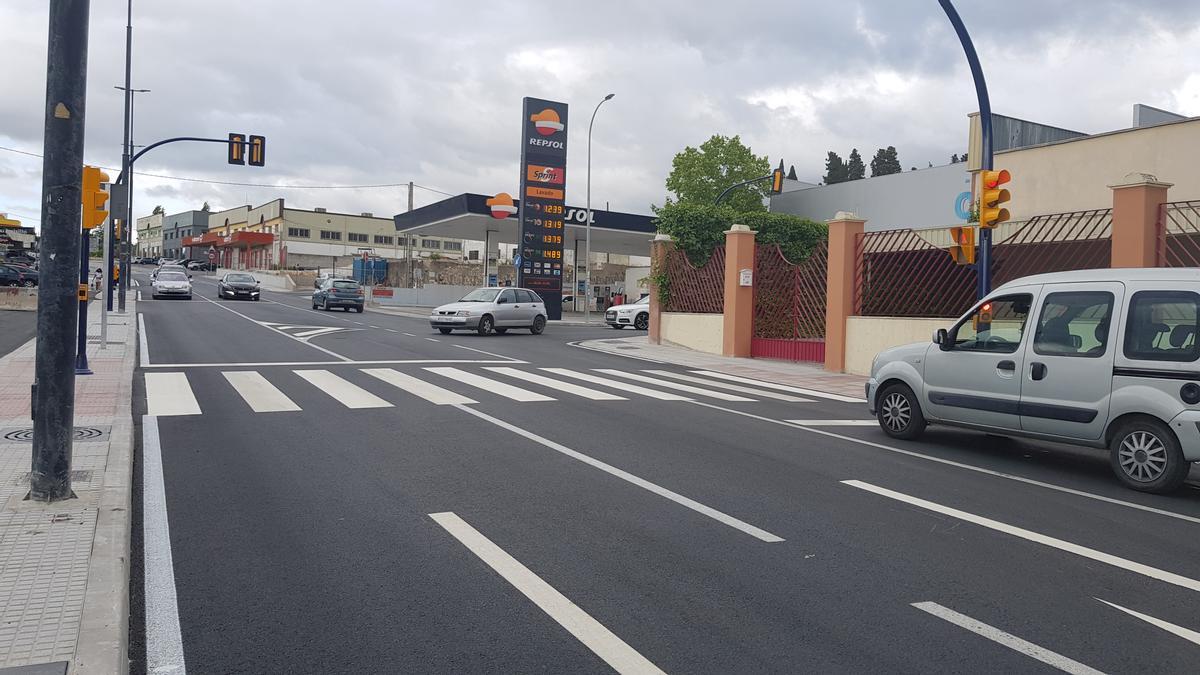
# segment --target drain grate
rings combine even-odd
[[[90,482],[93,478],[93,470],[73,470],[69,471],[71,483],[81,483]],[[19,486],[28,485],[31,477],[31,472],[24,472],[17,477],[13,484]],[[0,669],[0,675],[4,672]]]
[[[74,427],[74,442],[94,442],[107,439],[109,432],[109,427]],[[9,442],[33,442],[33,428],[13,428],[1,430],[0,439]]]

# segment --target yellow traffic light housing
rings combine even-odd
[[[83,169],[83,175],[81,196],[82,210],[82,228],[91,229],[103,224],[109,215],[106,205],[110,197],[104,186],[110,181],[109,176],[98,168],[85,165]]]
[[[266,140],[264,136],[254,135],[249,135],[249,155],[248,164],[251,166],[264,166],[265,162],[265,146]]]
[[[951,237],[954,243],[948,250],[956,264],[965,265],[975,264],[976,253],[975,228],[968,226],[956,226],[950,228]]]
[[[980,227],[987,228],[992,228],[1009,219],[1009,211],[1001,205],[1008,202],[1011,196],[1009,190],[1000,187],[1009,182],[1011,178],[1009,171],[1005,170],[997,171],[981,171],[980,209],[979,218]]]
[[[229,141],[228,150],[228,164],[245,165],[245,147],[246,139],[243,134],[231,133],[228,136]]]
[[[771,194],[781,194],[783,190],[784,172],[781,161],[781,165],[777,168],[773,170],[771,177]]]

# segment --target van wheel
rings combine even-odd
[[[1180,487],[1188,475],[1190,463],[1184,459],[1178,440],[1173,432],[1159,420],[1142,418],[1123,424],[1114,436],[1110,446],[1110,465],[1117,476],[1126,486],[1135,490],[1159,494],[1171,492]]]
[[[916,440],[925,430],[926,422],[916,397],[909,387],[901,383],[888,385],[878,396],[877,419],[882,430],[890,437],[906,440]]]

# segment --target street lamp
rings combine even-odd
[[[614,93],[608,93],[596,106],[589,122],[588,135],[586,197],[585,242],[585,258],[584,262],[585,272],[584,302],[585,306],[585,323],[590,323],[590,299],[591,295],[590,272],[590,254],[591,232],[592,212],[590,204],[591,145],[592,129],[596,115],[601,105],[614,97]],[[578,268],[578,261],[576,261],[576,271]],[[579,294],[575,292],[574,297]]]

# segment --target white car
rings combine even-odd
[[[158,299],[162,297],[182,297],[192,300],[192,285],[188,276],[184,273],[179,271],[165,269],[158,273],[153,283],[153,298]]]
[[[605,313],[605,322],[615,329],[621,329],[628,325],[632,325],[638,330],[647,330],[649,322],[649,296],[646,296],[633,303],[618,305],[609,308]]]

